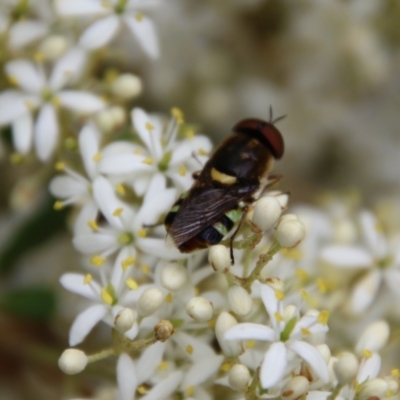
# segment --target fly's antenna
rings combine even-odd
[[[278,117],[275,119],[273,119],[273,112],[272,107],[270,104],[269,111],[269,123],[273,125],[285,118],[288,115],[285,115]]]

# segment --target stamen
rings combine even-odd
[[[92,276],[91,274],[87,274],[84,278],[84,285],[88,285],[92,280]]]
[[[102,154],[99,152],[98,152],[93,156],[92,160],[95,162],[99,162],[102,158]]]
[[[231,363],[227,362],[223,364],[222,364],[220,368],[222,371],[227,372],[232,368],[232,367]]]
[[[136,13],[135,15],[135,19],[139,22],[140,22],[144,19],[144,15],[141,13]]]
[[[163,371],[167,370],[169,363],[166,361],[161,362],[157,367],[157,370],[162,371]]]
[[[117,193],[122,196],[125,196],[126,192],[126,190],[123,184],[122,183],[118,183],[120,184],[117,184],[116,189]]]
[[[94,220],[90,220],[87,222],[88,226],[93,230],[91,231],[98,231],[99,229],[99,227],[96,221]]]
[[[95,266],[100,267],[103,265],[106,260],[106,258],[104,257],[98,256],[100,255],[95,255],[90,259],[90,263]]]
[[[182,163],[179,167],[179,175],[181,176],[185,176],[187,172],[187,171],[184,165]]]
[[[126,285],[127,285],[129,289],[133,290],[137,290],[139,287],[139,286],[135,280],[131,278],[128,278],[126,281]]]
[[[152,157],[146,157],[142,162],[142,163],[150,165],[152,165],[154,161]]]
[[[64,207],[64,202],[60,200],[59,200],[55,201],[55,202],[53,206],[54,209],[58,211],[63,209]]]
[[[55,169],[58,171],[63,171],[66,167],[66,163],[64,162],[60,162],[62,161],[58,162],[55,165]]]
[[[121,261],[121,265],[123,270],[126,271],[128,270],[129,266],[133,265],[135,261],[135,257],[131,256]]]
[[[121,207],[116,209],[115,209],[112,215],[116,217],[118,217],[122,214],[123,210],[123,208]]]
[[[194,346],[188,345],[186,347],[186,352],[190,355],[192,355],[194,350],[193,347]]]
[[[329,317],[330,315],[328,310],[322,310],[319,314],[317,319],[318,323],[323,324],[321,325],[326,325],[328,323]]]
[[[252,347],[253,349],[256,343],[256,341],[254,340],[249,340],[248,342],[247,340],[246,347],[246,348],[251,349]]]
[[[173,297],[171,293],[167,293],[169,294],[165,297],[165,301],[168,303],[172,303],[173,299]]]
[[[278,300],[281,301],[283,300],[285,296],[283,291],[279,290],[275,290],[275,295]]]
[[[363,355],[367,358],[371,358],[373,354],[372,353],[371,351],[367,349],[363,349],[362,352]]]
[[[102,288],[101,291],[101,298],[105,304],[112,305],[113,303],[113,298],[107,290],[106,288]]]
[[[142,238],[145,238],[147,235],[147,233],[145,229],[140,229],[137,231],[137,235]]]

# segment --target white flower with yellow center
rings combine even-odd
[[[172,118],[167,121],[159,116],[148,114],[140,108],[135,108],[132,112],[132,123],[141,141],[145,147],[139,155],[140,151],[123,153],[105,156],[100,163],[100,170],[105,174],[112,176],[119,175],[130,179],[136,193],[141,196],[145,193],[153,177],[158,174],[163,174],[172,181],[173,185],[181,191],[189,189],[193,182],[192,173],[202,168],[207,158],[205,156],[212,150],[212,144],[207,137],[200,135],[194,135],[192,130],[188,129],[186,133],[186,139],[178,140],[178,132],[183,123],[183,113],[177,109],[172,109]]]
[[[136,38],[140,45],[147,54],[153,58],[158,58],[159,54],[159,47],[157,35],[152,21],[142,12],[147,8],[157,3],[153,1],[140,0],[56,0],[56,9],[60,16],[101,17],[86,29],[81,36],[79,40],[79,44],[88,50],[95,50],[108,44],[118,33],[124,24],[128,28],[132,35]]]
[[[24,154],[30,151],[33,140],[39,159],[46,162],[55,150],[58,140],[60,128],[57,116],[57,107],[64,107],[82,115],[92,114],[102,109],[106,105],[98,96],[86,91],[70,90],[62,89],[67,85],[75,81],[82,71],[86,60],[85,52],[77,48],[73,48],[60,59],[55,64],[48,80],[41,66],[24,59],[9,61],[5,66],[5,72],[11,82],[21,90],[8,90],[0,93],[0,125],[12,124],[14,145],[17,151]],[[35,124],[33,120],[33,112],[39,109]]]
[[[263,359],[260,371],[260,378],[261,384],[264,389],[272,388],[281,383],[282,378],[299,366],[303,360],[310,366],[314,374],[326,384],[330,379],[327,365],[321,353],[312,345],[306,342],[312,335],[327,332],[328,328],[326,324],[327,312],[309,312],[303,316],[299,317],[296,307],[292,306],[283,307],[282,301],[283,293],[275,290],[264,284],[260,284],[260,290],[262,300],[270,318],[271,326],[253,323],[243,323],[235,325],[225,333],[225,340],[256,340],[267,341],[271,343]]]

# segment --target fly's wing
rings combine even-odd
[[[178,247],[195,236],[207,227],[219,220],[226,212],[235,208],[239,202],[250,195],[254,190],[254,185],[247,190],[243,187],[237,190],[225,190],[221,188],[210,188],[198,187],[192,188],[189,195],[182,203],[175,218],[170,227],[169,232],[174,241],[176,246]]]

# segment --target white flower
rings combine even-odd
[[[0,125],[12,124],[14,145],[18,151],[25,154],[30,150],[33,138],[38,157],[43,161],[47,161],[51,156],[57,144],[60,129],[57,117],[57,107],[62,106],[81,114],[91,114],[103,108],[105,104],[99,97],[89,92],[72,90],[63,90],[61,89],[76,79],[82,71],[86,57],[82,49],[74,48],[67,53],[55,64],[49,79],[46,78],[40,65],[36,65],[29,61],[23,59],[10,61],[5,66],[5,71],[10,80],[22,90],[10,90],[0,93]],[[39,108],[36,124],[33,124],[32,112]]]
[[[91,17],[95,16],[102,17],[88,27],[83,33],[79,40],[80,45],[89,50],[95,50],[108,44],[117,34],[123,25],[127,27],[131,33],[138,41],[141,47],[153,58],[158,58],[159,54],[159,47],[157,35],[153,23],[142,11],[150,5],[156,3],[142,0],[110,0],[106,1],[98,0],[56,0],[56,9],[61,16],[82,16]]]
[[[373,302],[383,281],[396,295],[399,291],[400,287],[400,253],[397,237],[397,242],[391,243],[379,229],[378,222],[373,214],[367,211],[360,212],[360,225],[363,241],[363,245],[331,245],[324,248],[321,253],[321,259],[339,268],[357,269],[365,269],[366,273],[356,282],[351,295],[349,307],[350,311],[354,313],[363,313]]]
[[[161,173],[173,181],[174,186],[182,190],[187,190],[193,182],[192,173],[201,167],[193,155],[194,152],[197,157],[207,154],[212,148],[210,140],[204,136],[189,137],[183,140],[177,140],[178,131],[183,121],[182,113],[175,109],[172,117],[164,127],[165,122],[162,118],[148,114],[140,108],[135,108],[132,112],[132,122],[141,140],[147,149],[140,150],[124,152],[103,157],[100,163],[100,170],[105,174],[113,176],[117,175],[129,178],[132,182],[135,192],[141,197],[148,188],[153,176]],[[200,161],[204,161],[203,156]]]
[[[282,378],[303,360],[307,362],[311,367],[314,373],[325,383],[329,382],[329,374],[327,366],[321,353],[312,345],[306,342],[307,337],[313,334],[324,332],[328,330],[327,326],[319,321],[323,319],[318,312],[312,313],[310,312],[300,318],[293,312],[286,316],[281,301],[278,300],[279,294],[267,285],[261,284],[260,288],[262,301],[269,315],[272,327],[253,323],[245,323],[239,324],[231,328],[225,335],[225,340],[250,340],[250,339],[267,341],[272,342],[264,357],[260,372],[260,379],[263,388],[271,388],[280,383]]]

